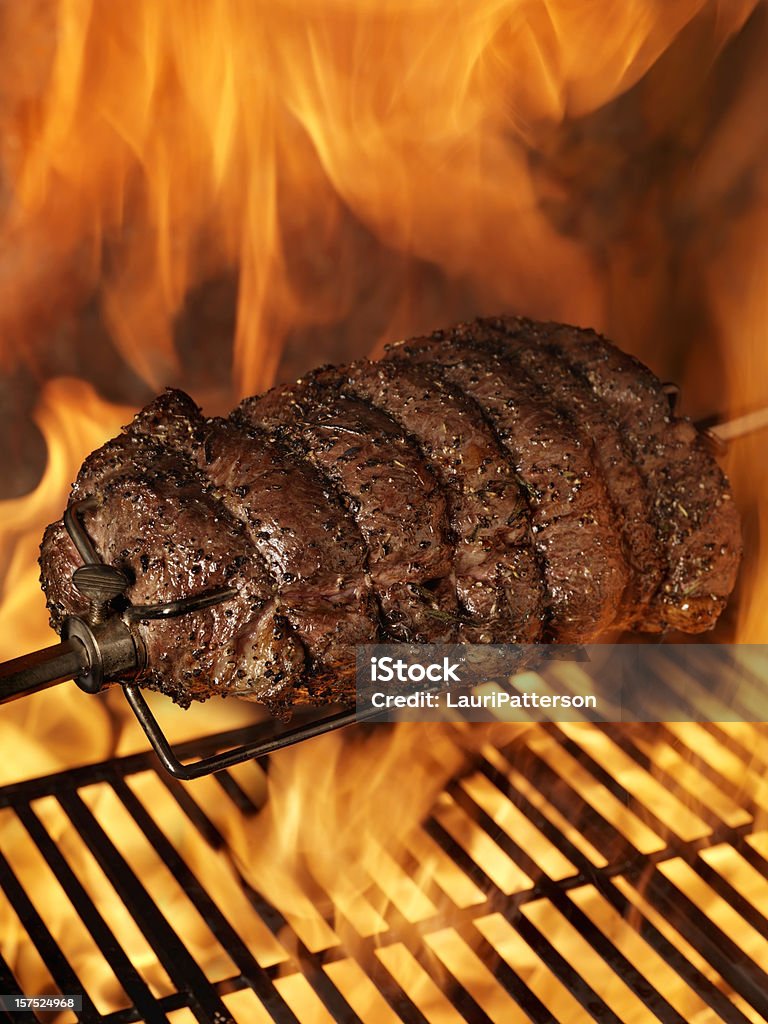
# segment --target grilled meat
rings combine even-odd
[[[540,635],[546,596],[535,551],[530,543],[531,525],[529,505],[522,492],[520,480],[497,435],[478,404],[463,391],[449,382],[440,366],[393,359],[374,363],[366,361],[347,367],[346,386],[384,410],[399,421],[417,443],[440,480],[447,496],[451,524],[456,542],[454,568],[457,596],[464,615],[458,626],[458,639],[463,642],[530,642]]]
[[[555,356],[564,358],[570,370],[588,382],[621,432],[629,452],[646,483],[652,502],[652,520],[665,564],[664,577],[643,617],[642,628],[655,632],[671,628],[696,633],[710,628],[732,591],[741,554],[739,518],[719,468],[701,442],[692,423],[686,418],[671,417],[668,397],[651,371],[636,359],[619,350],[591,331],[575,332],[558,325],[534,325],[527,321],[515,322],[522,336],[533,333],[541,340],[551,340]]]
[[[236,422],[257,425],[289,444],[296,459],[305,458],[326,475],[363,535],[368,550],[368,567],[380,606],[384,628],[394,640],[447,642],[453,637],[458,616],[457,594],[452,580],[453,548],[446,498],[433,471],[415,443],[395,420],[368,402],[344,393],[344,374],[316,376],[243,402],[237,411]]]
[[[530,506],[533,548],[539,558],[547,595],[547,616],[544,637],[570,643],[594,638],[612,625],[630,574],[621,549],[620,522],[610,505],[591,444],[581,436],[578,425],[560,411],[514,360],[468,347],[461,342],[440,346],[441,369],[448,379],[467,388],[488,416],[522,482]],[[410,346],[406,352],[411,359],[435,359],[431,344]]]
[[[276,709],[353,696],[355,646],[380,640],[483,643],[590,642],[611,629],[702,631],[713,626],[733,587],[740,557],[740,526],[725,479],[689,421],[674,416],[664,389],[649,370],[590,331],[516,319],[479,321],[392,346],[383,360],[321,369],[295,383],[246,400],[226,419],[205,419],[189,396],[169,390],[137,415],[131,425],[87,459],[73,488],[73,499],[96,497],[100,505],[84,515],[86,527],[103,559],[122,568],[133,582],[126,596],[134,605],[169,601],[226,584],[237,596],[220,605],[173,619],[139,623],[151,667],[147,682],[183,704],[218,693],[256,698]],[[79,558],[60,520],[47,529],[41,549],[42,579],[54,627],[86,607],[70,580]]]

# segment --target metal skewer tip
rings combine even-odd
[[[704,425],[705,431],[717,441],[723,444],[727,444],[731,442],[768,428],[768,406],[741,415]]]

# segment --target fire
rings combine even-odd
[[[438,911],[421,891],[418,878],[409,878],[391,856],[408,837],[408,832],[427,815],[446,782],[463,766],[463,751],[452,743],[449,729],[402,724],[391,731],[384,727],[365,737],[331,736],[304,749],[292,748],[276,760],[269,776],[269,798],[258,819],[223,820],[219,823],[241,872],[261,891],[269,894],[309,948],[323,948],[329,931],[315,909],[329,900],[341,919],[353,922],[360,934],[375,934],[387,929],[387,911],[392,907],[413,923]],[[415,755],[428,739],[429,754]],[[378,893],[370,892],[372,877],[376,879]]]
[[[742,227],[718,263],[720,288],[713,289],[713,304],[719,327],[727,341],[729,350],[740,355],[726,363],[727,405],[734,409],[754,409],[766,406],[766,356],[768,336],[768,299],[763,283],[768,272],[768,254],[759,240],[768,228],[768,168],[757,183],[763,203],[748,232]],[[766,499],[765,432],[747,438],[729,452],[726,467],[744,509],[750,510],[745,519],[746,534],[745,545],[759,552],[760,558],[745,560],[740,591],[744,596],[739,606],[738,637],[741,643],[765,643],[768,630],[768,574],[766,570],[766,539],[768,535],[768,503]],[[734,262],[738,258],[744,273],[737,272]]]
[[[571,155],[551,159],[562,121],[583,119],[635,85],[698,14],[716,12],[705,60],[742,26],[755,2],[676,0],[661,7],[650,3],[490,2],[480,5],[424,0],[382,6],[365,0],[337,0],[332,4],[185,3],[141,1],[128,6],[95,0],[54,0],[5,11],[6,31],[25,58],[4,63],[4,167],[13,198],[3,217],[4,262],[0,300],[6,367],[42,359],[27,341],[30,322],[46,321],[98,291],[109,334],[128,365],[157,389],[180,372],[172,324],[190,289],[218,272],[239,268],[234,390],[250,394],[270,383],[287,334],[355,317],[356,290],[370,286],[393,313],[372,318],[377,327],[358,347],[435,317],[434,300],[393,298],[381,273],[396,274],[405,286],[423,263],[437,265],[448,282],[470,288],[473,313],[509,309],[612,329],[615,336],[636,340],[640,331],[616,331],[614,300],[634,271],[627,267],[620,282],[603,273],[598,238],[578,237],[560,223],[580,184],[569,181]],[[440,322],[465,310],[442,289]],[[361,277],[360,260],[370,260],[369,276]]]
[[[48,452],[48,463],[39,485],[29,496],[0,503],[0,563],[3,567],[1,661],[52,644],[56,638],[48,625],[44,599],[39,584],[38,549],[44,527],[59,516],[67,501],[69,488],[85,452],[103,443],[129,419],[132,411],[101,401],[90,385],[76,379],[60,379],[48,383],[42,391],[36,419],[45,438]],[[112,742],[111,728],[102,702],[89,700],[86,695],[68,686],[53,703],[43,693],[4,708],[0,721],[0,739],[3,749],[15,751],[15,757],[0,767],[0,780],[4,784],[18,780],[21,776],[53,771],[70,763],[75,750],[93,760],[109,755]]]
[[[37,548],[45,525],[60,515],[81,459],[130,420],[136,398],[174,382],[195,392],[231,360],[230,400],[266,388],[281,370],[365,354],[385,341],[467,316],[508,311],[594,326],[687,385],[703,413],[764,403],[767,308],[765,296],[768,167],[762,157],[760,89],[716,119],[706,113],[707,76],[724,48],[744,28],[758,0],[628,0],[624,2],[407,0],[295,0],[265,4],[237,0],[48,1],[3,6],[0,75],[0,166],[5,191],[0,216],[0,366],[8,378],[34,390],[48,464],[32,494],[0,503],[1,659],[53,643],[37,579]],[[443,788],[468,763],[449,728],[389,732],[329,737],[275,757],[269,777],[251,769],[265,806],[255,819],[217,821],[229,844],[213,866],[195,865],[236,906],[236,866],[282,913],[310,950],[363,935],[385,934],[394,922],[444,914],[446,930],[433,936],[433,955],[449,970],[474,970],[484,992],[484,968],[471,949],[451,944],[449,908],[479,901],[471,880],[460,884],[418,825],[431,807],[464,849],[481,842]],[[0,742],[15,758],[0,768],[0,782],[115,753],[114,708],[67,687],[2,710]],[[233,349],[215,357],[197,333],[185,343],[178,328],[192,295],[212,280],[237,278]],[[756,551],[768,528],[760,438],[733,450],[728,462]],[[456,1020],[455,1011],[406,950],[390,943],[380,959],[394,977],[408,977],[428,1020]],[[745,643],[765,640],[768,578],[763,546],[746,570],[738,636]],[[96,308],[108,339],[61,342],[83,379],[62,378],[56,330]],[[502,830],[523,825],[472,775],[463,783]],[[385,1014],[361,980],[341,960],[332,967],[352,1004]],[[498,885],[509,893],[528,883],[498,849],[484,851]],[[169,880],[147,863],[157,893],[193,934],[196,926]],[[498,918],[482,925],[519,964],[529,956]],[[9,938],[3,954],[33,991],[40,977]],[[243,925],[246,941],[271,965],[273,952],[264,935]],[[690,308],[702,325],[701,346],[683,354],[676,333],[691,341]],[[108,346],[119,379],[100,374],[99,344]],[[86,876],[91,864],[73,836],[62,839]],[[752,206],[744,211],[733,198],[749,172]],[[430,902],[418,884],[429,879],[452,898]],[[424,875],[407,876],[397,860],[406,850]],[[219,807],[213,783],[205,807],[215,822]],[[86,969],[94,953],[86,936],[78,936]],[[148,956],[138,935],[128,943],[138,959]],[[168,806],[169,821],[182,832],[179,808]],[[476,750],[487,738],[478,732],[463,745]],[[726,201],[735,206],[731,224],[719,215]],[[161,992],[168,980],[150,970],[152,985]],[[569,1011],[568,992],[551,996]]]

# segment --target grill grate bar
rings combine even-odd
[[[620,975],[664,1020],[683,1022],[677,1011],[655,990],[649,990],[648,981],[621,956],[581,912],[577,914],[574,907],[563,903],[563,894],[588,882],[604,881],[599,888],[623,914],[628,910],[628,903],[608,880],[611,875],[631,872],[632,863],[646,865],[680,856],[707,869],[707,879],[711,873],[716,876],[713,886],[734,908],[744,910],[743,916],[761,932],[765,932],[765,918],[697,856],[697,850],[735,839],[750,852],[744,856],[766,877],[768,864],[735,830],[725,828],[720,821],[718,832],[709,837],[663,850],[654,855],[639,856],[636,851],[631,863],[610,865],[608,869],[596,869],[548,822],[515,791],[514,802],[541,826],[541,830],[580,870],[579,874],[556,883],[540,874],[534,888],[514,896],[511,901],[519,907],[544,895],[567,911],[571,920],[579,920],[581,933],[608,962],[615,961]],[[673,956],[679,973],[694,990],[713,1004],[718,1003],[724,1021],[746,1021],[745,1017],[726,999],[659,933],[645,921],[646,929],[650,929],[651,946],[666,956]],[[481,822],[497,843],[529,873],[531,862],[527,857],[521,861],[515,854],[514,847],[480,808],[474,808],[470,797],[454,784],[451,793],[475,819]],[[487,777],[501,785],[506,784],[505,792],[510,792],[512,787],[506,777],[485,762],[483,769]],[[749,998],[751,994],[739,986],[737,975],[729,978],[736,991]],[[442,845],[451,856],[456,853],[451,842]],[[738,832],[746,833],[749,826],[743,826]],[[438,829],[431,832],[440,841]]]
[[[650,982],[603,933],[580,908],[567,898],[566,894],[555,885],[547,885],[548,898],[588,942],[604,961],[660,1020],[674,1024],[688,1024],[677,1011]]]
[[[486,761],[479,768],[539,829],[545,836],[577,869],[577,874],[557,882],[558,887],[568,889],[600,876],[609,877],[629,871],[638,865],[658,864],[675,857],[681,857],[692,863],[700,850],[725,843],[738,846],[745,857],[755,857],[754,866],[768,879],[768,863],[750,845],[743,847],[744,839],[755,830],[752,821],[736,826],[725,825],[719,818],[709,835],[687,840],[674,836],[664,848],[648,853],[641,852],[631,845],[622,846],[621,856],[609,857],[614,845],[611,838],[606,841],[606,835],[610,836],[613,827],[606,822],[603,840],[609,849],[601,851],[608,863],[604,866],[596,866],[555,826],[519,792],[504,774]],[[520,899],[536,898],[537,889],[521,894]],[[553,793],[541,785],[549,800],[554,804]],[[582,825],[580,807],[579,828]]]
[[[575,873],[561,880],[555,881],[548,878],[531,858],[523,852],[518,865],[535,881],[534,886],[510,897],[519,904],[545,896],[549,897],[554,890],[567,891],[593,881],[597,875],[608,877],[630,870],[633,865],[639,862],[646,866],[673,857],[688,855],[692,857],[699,849],[733,837],[733,830],[724,831],[712,836],[667,848],[654,854],[641,854],[632,847],[626,859],[611,862],[605,867],[596,867],[556,828],[537,814],[529,816],[533,823],[542,822],[541,831],[576,869]],[[484,809],[479,807],[465,791],[459,788],[456,795],[450,785],[449,790],[474,821],[483,826],[485,830],[504,851],[516,859],[515,849],[519,847],[493,821]],[[493,769],[484,772],[486,777],[508,787],[502,791],[527,814],[530,806],[505,777]],[[482,884],[494,885],[490,881]]]
[[[71,768],[55,773],[9,784],[0,789],[0,807],[11,806],[18,800],[30,802],[36,798],[101,782],[109,783],[116,771],[123,777],[149,770],[156,774],[160,765],[157,757],[151,749],[102,762]],[[228,747],[246,743],[253,738],[253,727],[247,726],[174,745],[174,749],[180,759],[208,756]]]
[[[364,967],[368,976],[389,1005],[405,1024],[431,1024],[412,1000],[406,991],[398,985],[389,973],[384,968],[376,957],[371,957],[366,960]]]
[[[535,879],[541,874],[541,870],[537,864],[507,833],[500,829],[484,809],[478,806],[469,794],[458,784],[458,783],[454,782],[447,787],[447,791],[472,820],[488,834],[504,853],[508,855],[522,870],[531,880]]]
[[[303,974],[310,983],[314,991],[335,1021],[342,1021],[352,1024],[365,1024],[334,985],[326,973],[322,969],[317,957],[310,954],[308,950],[302,949],[298,959]]]
[[[424,823],[424,830],[442,849],[454,862],[466,876],[486,894],[491,902],[507,898],[482,869],[462,848],[458,843],[437,820],[430,816]]]
[[[142,1017],[152,1012],[156,1005],[155,998],[123,950],[120,943],[112,931],[31,807],[27,806],[17,808],[17,814],[49,866],[126,993]]]
[[[212,849],[220,849],[226,845],[226,840],[218,828],[191,795],[189,787],[165,773],[161,773],[156,776],[165,787],[181,810]],[[116,773],[116,778],[123,778],[128,777]]]
[[[726,1024],[751,1024],[735,1005],[703,974],[686,957],[646,916],[641,915],[638,932],[692,990],[697,993],[707,1005],[711,1007]],[[623,917],[632,909],[630,902],[610,878],[597,876],[593,883],[598,890]]]
[[[450,981],[442,986],[446,993],[449,1000],[455,1009],[463,1016],[465,1020],[474,1024],[499,1024],[487,1014],[474,997],[455,977],[451,976]],[[421,952],[415,952],[415,958],[421,967],[432,977],[433,981],[440,981],[439,977],[431,967],[429,959]]]
[[[539,790],[546,794],[548,800],[565,820],[572,820],[574,806],[579,808],[578,828],[583,837],[602,854],[608,863],[624,863],[634,858],[638,851],[614,826],[607,817],[590,804],[586,804],[578,791],[565,776],[557,773],[535,751],[528,749],[525,760],[520,770],[535,781]]]
[[[746,765],[761,774],[765,774],[768,769],[768,761],[765,757],[761,757],[758,749],[745,747],[738,737],[722,725],[716,723],[702,722],[701,727]]]
[[[440,982],[441,974],[435,967],[433,954],[424,940],[438,928],[445,926],[445,921],[412,923],[391,906],[388,912],[389,931],[397,935],[399,941],[404,942],[423,971],[436,983]],[[480,1024],[490,1019],[472,995],[458,979],[452,978],[450,985],[450,996],[452,1004],[457,1008],[464,1006],[469,1015],[467,1019]],[[477,944],[474,922],[478,911],[477,906],[472,909],[451,917],[451,928],[471,946]],[[358,953],[367,969],[374,960],[379,938],[375,935],[362,943],[361,949]],[[384,895],[372,879],[371,895]]]
[[[741,995],[764,1017],[768,1017],[768,977],[760,966],[747,958],[737,944],[728,937],[682,892],[656,871],[648,883],[646,898],[651,898],[655,906],[664,912],[668,920],[685,939],[698,950],[732,988]]]
[[[664,784],[665,788],[669,791],[674,792],[678,783],[673,775],[655,762],[635,745],[630,734],[620,728],[613,725],[603,726],[605,731],[610,737],[613,743],[633,759],[646,771]],[[714,831],[722,829],[723,823],[720,817],[708,806],[693,794],[686,791],[685,798],[686,804],[705,825]],[[665,835],[669,830],[663,826]]]
[[[570,907],[555,883],[549,883],[546,888],[557,898],[561,910],[572,918],[579,917],[582,925],[581,932],[590,941],[606,962],[614,966],[639,996],[647,1001],[661,1019],[679,1024],[686,1024],[681,1016],[612,945],[581,912],[574,913],[576,908]],[[551,1019],[546,1008],[506,965],[500,964],[498,970],[504,975],[504,988],[536,1020],[546,1021]],[[392,920],[393,927],[400,938],[408,940],[409,947],[414,950],[419,944],[413,937],[421,930],[401,920]],[[454,1006],[463,1005],[473,1021],[483,1019],[478,1013],[478,1009],[459,996],[458,991],[452,991]],[[473,907],[471,912],[466,915],[463,925],[453,924],[458,932],[472,942],[472,938],[468,933],[478,909]],[[483,947],[491,962],[499,957],[491,946],[484,942]],[[317,957],[308,956],[304,950],[301,963],[305,968]],[[424,969],[429,971],[429,963],[419,956],[419,961]],[[591,990],[585,997],[593,1006],[593,994]],[[528,894],[522,894],[524,903]]]
[[[21,990],[13,974],[1,953],[0,956],[0,990],[4,994],[20,994]],[[28,1011],[15,1011],[12,1015],[4,1010],[0,1009],[0,1024],[35,1024],[35,1015]]]
[[[299,1023],[288,1006],[271,983],[268,972],[259,965],[234,928],[210,896],[207,890],[164,834],[124,780],[117,777],[112,781],[115,791],[125,807],[154,849],[174,876],[181,884],[185,892],[204,919],[208,927],[241,972],[249,987],[257,994],[268,1011],[280,1014],[280,1019],[290,1024]]]
[[[596,868],[582,851],[577,848],[559,828],[550,821],[514,784],[506,775],[484,758],[477,767],[515,807],[522,812],[538,830],[577,870],[576,878],[581,882],[591,877]],[[561,884],[566,884],[568,880],[564,880]]]
[[[753,904],[738,891],[710,865],[699,857],[693,866],[699,876],[743,918],[758,932],[768,939],[768,921]]]
[[[379,936],[366,939],[358,938],[356,955],[370,977],[381,979],[380,991],[392,1007],[408,1024],[412,1021],[416,1024],[429,1024],[407,994],[398,988],[393,995],[393,981],[378,964],[375,956],[379,943]],[[241,884],[251,904],[277,938],[288,923],[245,879],[241,879]],[[314,955],[301,940],[296,939],[296,959],[305,971],[310,970],[314,978],[320,976],[322,966],[344,956],[337,947]],[[434,981],[438,980],[429,957],[426,953],[417,930],[407,922],[402,921],[402,927],[398,931],[398,938],[402,940],[411,938],[407,945],[413,956],[425,972]],[[484,1014],[467,993],[467,997],[476,1008],[478,1024],[483,1024]],[[340,1020],[348,1021],[353,1024],[352,1017],[344,1016]]]
[[[371,943],[362,954],[356,950],[357,961],[384,999],[405,1024],[430,1024],[409,996],[392,978],[384,969],[375,955],[376,945]],[[331,949],[318,954],[312,954],[302,943],[298,952],[297,966],[304,970],[307,977],[314,979],[320,978],[322,984],[327,986],[332,984],[324,968],[346,958],[347,954],[339,948]],[[343,1009],[342,1015],[336,1019],[353,1024],[361,1019],[348,1007],[346,1000],[341,1005],[327,989],[328,1000],[322,999],[330,1011],[332,1004],[336,1006],[336,1012]],[[338,993],[334,986],[333,992]]]
[[[740,853],[749,864],[757,870],[764,878],[768,879],[768,860],[764,857],[748,842],[746,836],[739,836],[734,840],[734,844]]]
[[[222,771],[213,776],[215,780],[222,788],[242,814],[249,815],[256,813],[259,809],[239,784],[233,777],[229,771]]]
[[[203,1024],[223,1024],[234,1019],[223,999],[236,991],[250,990],[276,1022],[305,1024],[304,1010],[281,984],[299,980],[333,1019],[352,1024],[373,1024],[364,1000],[358,1001],[342,962],[352,958],[403,1024],[433,1024],[422,992],[381,953],[400,944],[423,975],[467,1021],[497,1024],[513,1003],[536,1024],[554,1020],[544,979],[551,977],[594,1021],[621,1024],[619,1005],[596,977],[615,978],[664,1024],[685,1024],[684,1001],[696,997],[727,1024],[749,1024],[747,1004],[768,1019],[768,973],[753,950],[751,960],[738,940],[692,891],[679,887],[678,865],[740,915],[756,934],[768,939],[765,905],[750,902],[749,877],[731,873],[728,851],[705,853],[724,844],[768,881],[768,861],[752,820],[730,826],[693,794],[690,800],[669,770],[653,761],[653,740],[682,749],[673,727],[604,728],[609,739],[640,769],[681,800],[710,832],[683,841],[666,827],[639,790],[636,797],[607,772],[603,746],[592,747],[601,764],[564,729],[552,725],[526,732],[526,740],[484,750],[444,789],[447,798],[419,828],[443,852],[448,880],[422,879],[421,846],[389,853],[406,878],[418,878],[426,903],[415,912],[389,894],[392,883],[366,877],[366,898],[373,908],[388,902],[387,931],[361,935],[342,911],[315,906],[318,917],[339,940],[314,953],[283,915],[240,875],[241,911],[253,912],[286,956],[263,968],[231,912],[219,904],[191,857],[129,776],[149,771],[148,786],[163,785],[162,798],[194,828],[194,840],[220,851],[226,842],[216,823],[221,813],[251,816],[259,809],[237,778],[227,772],[206,788],[185,787],[159,772],[153,755],[138,755],[0,789],[0,805],[15,812],[134,1006],[99,1017],[86,992],[82,1020],[119,1024],[166,1019],[174,1010],[188,1009]],[[143,845],[160,860],[230,961],[228,977],[211,982],[77,789],[96,784],[107,787],[138,831]],[[46,829],[31,802],[53,795],[127,908],[178,991],[155,997],[118,945],[118,939]],[[0,885],[34,942],[56,985],[66,992],[82,992],[75,971],[23,891],[11,861],[0,856]],[[591,782],[602,787],[647,829],[642,850],[618,830],[622,821],[592,794],[588,805],[579,790]],[[735,781],[735,761],[714,767],[701,756],[694,766],[740,808],[746,802]],[[514,817],[501,817],[508,802],[549,842],[553,878],[541,870],[550,865],[515,833]],[[761,763],[746,747],[750,733],[710,726],[707,732],[753,773]],[[671,993],[632,952],[642,940],[680,980],[681,992]],[[527,975],[503,946],[505,928],[529,946],[541,972],[530,987]],[[455,828],[465,822],[495,844],[508,874],[483,859]],[[460,950],[465,947],[495,971],[494,992],[465,972]],[[585,957],[585,972],[548,923],[564,917],[575,932]],[[451,900],[450,870],[485,895],[461,905]],[[214,737],[208,747],[189,743],[187,756],[200,756],[229,742],[229,737]],[[608,907],[620,915],[625,932],[614,933],[607,924]],[[17,986],[7,965],[0,958],[0,985]],[[581,779],[572,778],[567,768],[577,757]],[[481,921],[498,915],[487,939]],[[226,809],[199,798],[218,794]],[[443,961],[440,941],[455,942]],[[653,831],[659,835],[658,848],[646,839]],[[445,806],[458,816],[444,817]]]
[[[516,853],[516,844],[511,842],[504,844],[505,837],[498,835],[493,823],[481,808],[477,808],[467,794],[455,786],[451,790],[453,796],[485,829],[493,835],[494,839],[527,873],[531,872],[532,862],[528,859],[522,860]],[[664,1020],[679,1021],[683,1020],[678,1013],[650,987],[646,979],[635,971],[632,987],[643,999],[652,1001],[655,1008]],[[607,961],[613,958],[626,981],[628,973],[634,969],[601,935],[582,914],[583,932],[589,935],[591,942],[593,936],[597,936],[597,944],[593,942]],[[548,896],[550,891],[555,895],[566,888],[570,889],[577,884],[581,884],[594,873],[594,867],[585,873],[585,877],[568,879],[566,885],[559,883],[543,884],[539,883],[534,890],[520,894],[515,900],[519,903],[527,902],[546,891]],[[561,839],[559,844],[562,848],[563,837],[547,822],[548,828],[543,827],[547,821],[537,814],[542,831],[547,831],[551,840]],[[453,858],[461,848],[446,835],[448,841],[440,843]],[[588,864],[580,854],[571,847],[565,851],[570,860],[577,863],[581,861],[583,865],[589,868]],[[724,1019],[742,1020],[740,1013],[733,1014],[733,1004],[724,1000],[724,1007],[732,1011]],[[659,859],[680,854],[680,849],[672,851],[664,851],[659,855]],[[611,865],[612,874],[629,865]],[[690,844],[692,854],[699,845],[702,845],[701,840]],[[487,892],[491,887],[488,879],[484,876],[483,883]],[[465,858],[465,867],[471,867],[473,863],[470,858]],[[398,921],[395,926],[399,934],[403,934]],[[547,1013],[543,1007],[537,1007],[537,1013]],[[434,838],[439,833],[440,825],[437,830],[431,829]],[[510,994],[514,993],[514,987],[509,978]],[[638,858],[637,850],[633,857]],[[732,832],[723,834],[733,836]],[[472,908],[476,914],[478,908]],[[650,859],[646,857],[646,862]]]
[[[498,952],[485,938],[481,938],[476,944],[476,952],[485,963],[493,964],[493,973],[499,983],[510,996],[535,1024],[552,1024],[552,1015],[548,1009],[523,980],[508,964],[500,960]]]
[[[753,759],[749,753],[743,752],[740,757],[736,749],[731,749],[733,742],[726,734],[714,726],[702,722],[699,726],[705,737],[709,737],[734,757],[735,766],[739,770],[731,774],[724,768],[718,769],[707,759],[706,752],[700,753],[682,742],[676,729],[666,723],[657,726],[671,745],[684,751],[686,756],[696,756],[696,768],[701,772],[730,798],[750,813],[754,817],[768,810],[768,804],[763,804],[762,808],[757,804],[745,783],[745,769]],[[758,762],[757,769],[761,770]]]
[[[658,836],[662,837],[669,833],[669,828],[654,812],[651,806],[641,803],[612,775],[592,757],[590,753],[570,738],[564,736],[560,741],[562,748],[574,758],[594,779],[608,790],[614,797]]]
[[[137,1009],[133,1006],[114,1011],[99,1017],[99,1024],[133,1024],[144,1021],[148,1024],[153,1024],[176,1012],[190,1009],[187,997],[184,992],[175,991],[166,995],[157,997],[149,1014],[146,1018],[139,1016]],[[226,995],[240,987],[247,987],[236,979],[213,984],[212,989],[218,995]],[[219,1019],[195,1014],[198,1020],[206,1024],[218,1024]],[[230,1024],[232,1019],[229,1015],[220,1024]]]
[[[422,922],[420,926],[413,925],[392,909],[389,915],[391,931],[396,933],[399,941],[404,941],[419,967],[438,985],[442,977],[435,969],[432,954],[423,943],[423,935],[431,930]],[[454,979],[451,984],[451,1002],[459,1011],[463,1006],[473,1024],[494,1024],[469,992]],[[243,888],[252,904],[262,918],[269,923],[276,937],[286,925],[285,919],[264,901],[260,894],[242,878]],[[305,970],[311,967],[315,978],[322,964],[336,959],[344,954],[334,948],[315,955],[301,942],[297,940],[297,960]],[[367,939],[357,938],[356,955],[371,977],[374,973],[371,968],[376,962],[376,951],[380,944],[380,937],[375,935]],[[408,1014],[403,1018],[409,1023],[418,1024],[424,1017],[405,992],[399,990],[397,999],[387,998],[393,1009],[402,1014],[398,1006],[407,1008]],[[467,923],[471,925],[475,916],[467,913]],[[339,1019],[348,1021],[353,1024],[353,1019],[345,1016]],[[372,881],[372,890],[377,886]]]
[[[524,940],[534,949],[541,960],[568,988],[572,995],[591,1016],[602,1024],[624,1024],[621,1020],[587,982],[574,966],[567,961],[555,948],[544,933],[537,928],[530,920],[523,916],[514,920],[511,916],[507,916],[509,921]]]
[[[234,1021],[226,1007],[212,988],[202,971],[123,857],[103,830],[95,817],[77,793],[60,794],[60,802],[75,827],[86,842],[103,871],[126,906],[131,910],[133,917],[179,991],[187,994],[189,1007],[200,1021],[216,1020],[221,1024]]]
[[[0,886],[22,922],[60,992],[65,994],[84,993],[81,1020],[87,1024],[96,1024],[101,1019],[89,997],[86,995],[80,979],[69,963],[59,945],[40,916],[4,855],[0,851]]]
[[[602,958],[624,981],[656,1014],[660,1019],[678,1024],[687,1024],[675,1009],[603,934],[587,916],[567,898],[566,892],[585,884],[588,878],[576,876],[569,878],[566,885],[548,878],[527,855],[519,856],[519,847],[500,831],[484,811],[476,806],[470,797],[455,783],[448,788],[456,800],[460,800],[469,814],[478,821],[502,848],[520,864],[524,871],[537,880],[533,889],[520,894],[516,902],[521,905],[543,897],[547,899],[571,922]]]

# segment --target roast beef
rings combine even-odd
[[[691,422],[674,414],[663,386],[648,369],[589,330],[493,318],[393,345],[382,361],[327,368],[243,403],[227,418],[205,418],[189,396],[170,390],[141,411],[121,434],[87,458],[73,487],[72,499],[96,498],[98,507],[84,513],[84,524],[101,558],[125,571],[131,586],[113,608],[170,601],[227,586],[232,594],[219,604],[173,619],[135,622],[149,658],[145,685],[161,689],[183,705],[219,692],[261,700],[273,708],[353,698],[355,647],[370,642],[584,643],[622,629],[703,631],[713,626],[735,583],[741,549],[739,520],[727,482]],[[81,560],[60,520],[48,527],[41,548],[41,577],[54,627],[87,610],[71,579]]]

